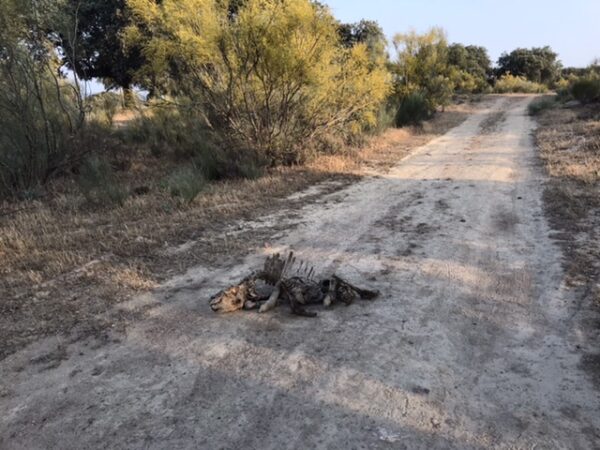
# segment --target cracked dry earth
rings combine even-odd
[[[305,449],[566,448],[589,449],[600,447],[600,400],[597,380],[581,363],[582,352],[593,347],[575,314],[572,294],[564,287],[560,251],[551,239],[540,201],[544,178],[537,164],[531,136],[533,125],[525,110],[532,97],[491,97],[465,123],[413,153],[387,173],[364,180],[304,207],[302,221],[290,224],[290,231],[242,262],[216,269],[198,267],[164,285],[161,289],[120,307],[145,311],[145,319],[129,327],[126,336],[109,334],[105,341],[40,342],[0,362],[0,448],[7,449],[147,448],[152,449]],[[284,305],[266,316],[251,312],[218,316],[207,306],[210,295],[259,266],[266,253],[291,248],[318,268],[383,292],[379,300],[323,310],[315,320],[291,316]]]

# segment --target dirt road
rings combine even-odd
[[[305,206],[301,222],[279,214],[254,227],[289,220],[289,233],[277,235],[270,246],[240,262],[215,270],[196,268],[151,295],[126,303],[123,308],[146,310],[145,320],[129,328],[126,337],[108,333],[104,341],[41,342],[0,362],[0,449],[71,448],[343,449],[378,448],[600,448],[600,390],[593,377],[581,364],[581,351],[589,347],[574,315],[576,305],[563,285],[559,251],[552,241],[541,203],[543,177],[537,165],[530,135],[533,125],[526,113],[529,97],[494,97],[459,127],[418,150],[386,174],[374,176]],[[379,300],[319,311],[317,319],[294,318],[284,306],[267,316],[249,312],[218,317],[208,307],[208,296],[260,264],[265,253],[291,247],[321,270],[334,271],[356,282],[383,291]]]

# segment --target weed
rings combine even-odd
[[[539,114],[543,111],[547,109],[552,108],[556,106],[556,98],[552,96],[545,96],[531,102],[528,108],[528,112],[530,116],[535,116]]]
[[[82,193],[88,202],[99,205],[123,205],[128,195],[127,190],[119,183],[109,162],[104,158],[93,156],[86,159],[81,166],[79,170],[78,184]]]
[[[171,196],[180,198],[185,203],[190,205],[198,195],[206,186],[206,180],[200,169],[192,164],[190,164],[177,169],[168,177],[167,184],[168,189]]]

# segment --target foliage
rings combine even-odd
[[[573,82],[571,89],[572,96],[577,100],[585,104],[587,103],[600,102],[600,76],[591,76],[579,79]]]
[[[487,51],[484,47],[474,46],[466,46],[456,43],[448,46],[448,64],[450,67],[451,78],[455,83],[455,90],[459,92],[474,93],[479,93],[484,92],[489,89],[489,85],[488,80],[492,73],[491,63]]]
[[[218,180],[230,178],[255,178],[261,173],[264,162],[250,150],[242,151],[236,148],[229,147],[211,130],[206,127],[200,114],[189,104],[174,104],[166,102],[152,102],[140,117],[131,123],[122,133],[123,140],[130,145],[145,145],[155,157],[167,156],[179,161],[192,161],[195,166],[202,174],[206,180]]]
[[[206,186],[206,181],[201,170],[193,164],[178,168],[170,175],[167,181],[167,186],[170,193],[173,197],[179,197],[186,203],[191,203]]]
[[[557,100],[562,101],[560,102],[565,102],[572,99],[570,88],[573,81],[573,77],[574,79],[578,78],[572,75],[571,75],[567,77],[569,78],[562,77],[554,83],[554,89],[557,94]]]
[[[123,101],[121,95],[114,92],[103,92],[86,98],[85,105],[86,107],[88,120],[95,120],[112,128],[115,114],[121,109]]]
[[[413,92],[402,99],[401,103],[395,118],[395,125],[399,127],[407,125],[419,125],[430,116],[430,111],[426,99],[421,93]]]
[[[477,77],[486,78],[492,74],[491,61],[487,51],[484,47],[471,45],[465,46],[461,44],[455,43],[448,47],[448,64],[456,67]]]
[[[351,48],[359,44],[365,44],[371,59],[375,63],[382,60],[387,60],[388,56],[386,50],[387,40],[383,31],[377,22],[368,20],[361,20],[360,22],[349,24],[340,24],[338,27],[338,33],[340,37],[342,45],[347,48]]]
[[[429,112],[435,111],[437,107],[449,104],[453,90],[453,84],[448,69],[448,47],[445,32],[439,28],[433,28],[427,33],[420,35],[413,31],[406,34],[397,34],[393,41],[397,54],[397,61],[391,66],[395,76],[395,94],[400,101],[404,98],[417,92],[421,93],[426,101]]]
[[[64,171],[79,158],[80,151],[73,146],[73,141],[83,128],[84,115],[81,98],[77,87],[60,78],[58,74],[59,63],[52,51],[53,46],[45,31],[48,25],[45,21],[50,20],[57,14],[57,2],[35,0],[0,0],[0,87],[0,196],[14,195],[21,191],[34,189],[48,180],[52,175]]]
[[[64,19],[62,24],[54,23],[55,31],[59,32],[62,38],[60,44],[63,63],[76,71],[77,75],[83,79],[88,80],[95,78],[102,80],[107,88],[121,87],[128,91],[133,82],[135,71],[139,69],[144,62],[139,46],[130,46],[126,49],[121,42],[120,35],[129,24],[130,18],[126,8],[126,0],[67,0],[63,8]]]
[[[388,101],[380,106],[379,110],[377,114],[376,125],[368,129],[368,132],[373,135],[381,134],[389,128],[395,126],[396,121],[396,117],[398,106],[392,101]]]
[[[577,78],[581,77],[600,76],[600,59],[596,59],[589,66],[585,67],[567,67],[562,69],[561,74],[564,79]]]
[[[510,74],[517,76],[525,77],[528,81],[545,84],[550,87],[559,77],[561,70],[561,63],[557,60],[558,55],[549,47],[545,47],[528,49],[520,48],[514,50],[509,54],[505,53],[499,58],[496,71],[496,76],[501,77]]]
[[[534,116],[538,115],[542,112],[548,109],[553,108],[557,104],[555,96],[545,96],[535,100],[530,103],[528,107],[528,111],[529,115]]]
[[[176,105],[163,102],[149,104],[142,114],[123,131],[125,140],[130,144],[146,144],[154,156],[158,157],[164,155],[171,156],[176,160],[188,160],[196,156],[200,153],[206,153],[212,151],[213,145],[206,127],[202,126],[201,117],[190,108],[183,105]]]
[[[79,170],[78,185],[85,198],[91,203],[101,205],[116,204],[122,207],[127,197],[127,191],[119,183],[109,162],[104,158],[96,156],[91,156],[84,161]]]
[[[528,80],[522,76],[516,76],[508,74],[501,77],[496,83],[494,89],[495,93],[543,93],[547,91],[547,87],[542,84],[533,82]]]
[[[158,4],[150,0],[128,0],[138,26],[129,28],[126,34],[128,43],[143,42],[145,59],[152,61],[143,68],[144,76],[157,80],[160,91],[191,101],[203,116],[202,121],[232,146],[250,148],[273,163],[299,163],[299,148],[325,131],[346,134],[356,133],[376,120],[376,114],[388,91],[387,75],[382,61],[373,61],[365,43],[345,49],[340,45],[335,21],[327,9],[319,7],[307,0],[246,0],[232,18],[227,4],[208,0],[165,0]],[[145,42],[140,28],[147,29],[152,37]]]

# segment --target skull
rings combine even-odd
[[[210,306],[213,311],[223,313],[233,312],[244,308],[246,302],[250,295],[251,287],[248,282],[244,282],[238,285],[234,286],[220,292],[211,298]]]

